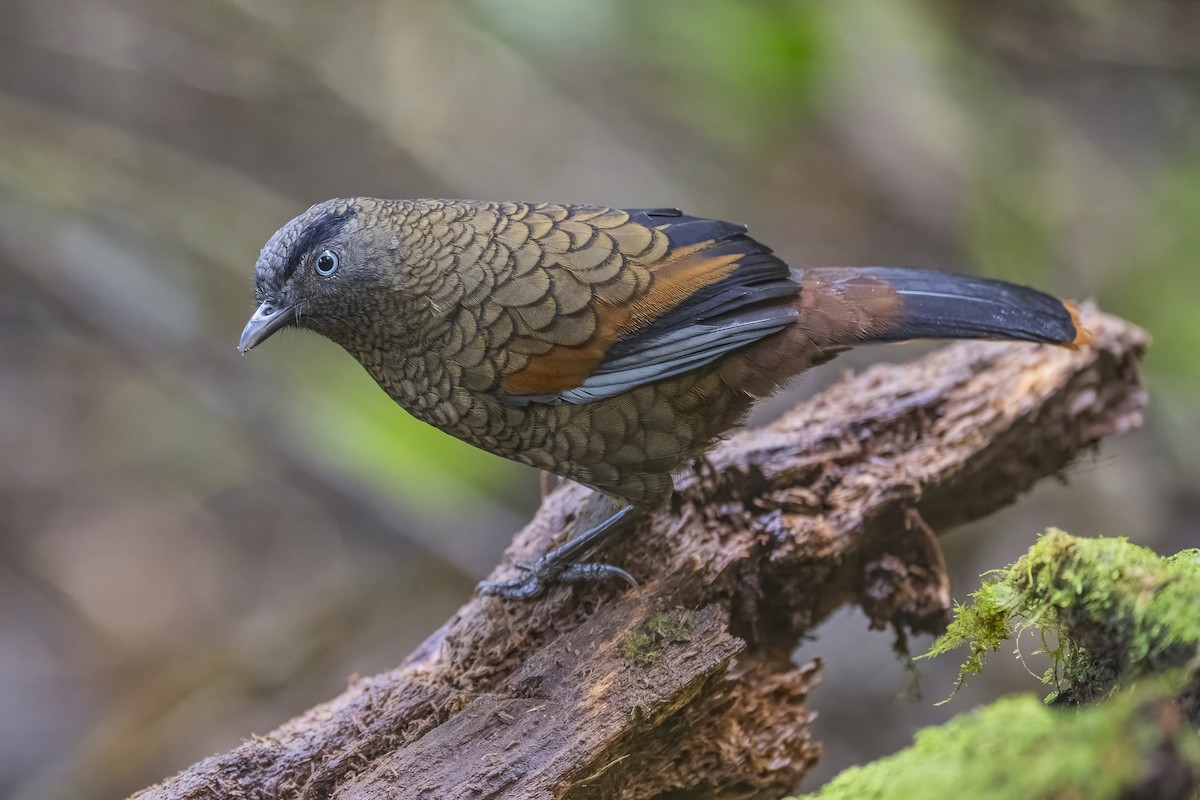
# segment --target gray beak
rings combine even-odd
[[[274,333],[288,324],[293,320],[292,314],[294,306],[276,309],[270,300],[259,306],[247,323],[241,335],[238,346],[239,352],[244,355],[248,351],[268,338]]]

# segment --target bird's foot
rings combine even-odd
[[[511,600],[535,598],[555,583],[587,583],[619,578],[635,589],[639,588],[635,579],[626,571],[613,565],[601,563],[582,563],[577,560],[588,553],[599,549],[633,527],[631,523],[635,510],[633,506],[624,506],[605,520],[559,547],[545,554],[532,564],[517,564],[523,574],[509,581],[483,581],[476,587],[480,594],[498,596]]]
[[[636,590],[640,587],[634,578],[625,570],[613,565],[602,563],[575,563],[559,565],[552,562],[552,553],[531,565],[517,564],[523,573],[515,578],[503,581],[483,581],[478,584],[477,591],[484,595],[493,595],[512,600],[533,599],[545,592],[551,586],[562,583],[582,583],[597,582],[613,578],[620,578]]]

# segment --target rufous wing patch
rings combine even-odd
[[[593,295],[589,306],[596,319],[595,331],[591,338],[581,344],[572,346],[556,345],[545,353],[530,358],[523,367],[502,377],[498,386],[503,393],[527,395],[551,395],[581,386],[603,360],[609,349],[618,341],[647,326],[660,316],[676,308],[699,290],[720,281],[735,270],[742,253],[705,254],[716,242],[706,241],[668,252],[660,262],[643,267],[649,270],[650,280],[646,290],[619,304],[606,301],[602,287],[588,287]],[[625,269],[640,268],[627,263]]]

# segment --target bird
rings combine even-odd
[[[628,570],[589,559],[631,529],[637,517],[667,504],[677,471],[742,422],[751,406],[805,371],[856,345],[928,338],[1014,340],[1079,348],[1090,341],[1075,305],[1037,290],[993,279],[904,267],[792,267],[737,223],[689,215],[673,208],[620,209],[597,205],[353,197],[319,202],[280,228],[264,245],[255,265],[255,309],[237,345],[242,355],[284,327],[311,330],[342,346],[396,403],[427,424],[494,454],[579,482],[612,499],[613,514],[530,564],[515,579],[479,584],[481,593],[515,599],[536,597],[551,585],[619,578],[637,586]]]

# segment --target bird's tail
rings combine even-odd
[[[800,325],[816,345],[834,348],[872,342],[889,342],[927,338],[1019,340],[1076,347],[1090,342],[1090,334],[1080,325],[1077,307],[1043,292],[1002,281],[916,269],[885,267],[859,268],[818,268],[795,271],[802,290],[796,302]]]

